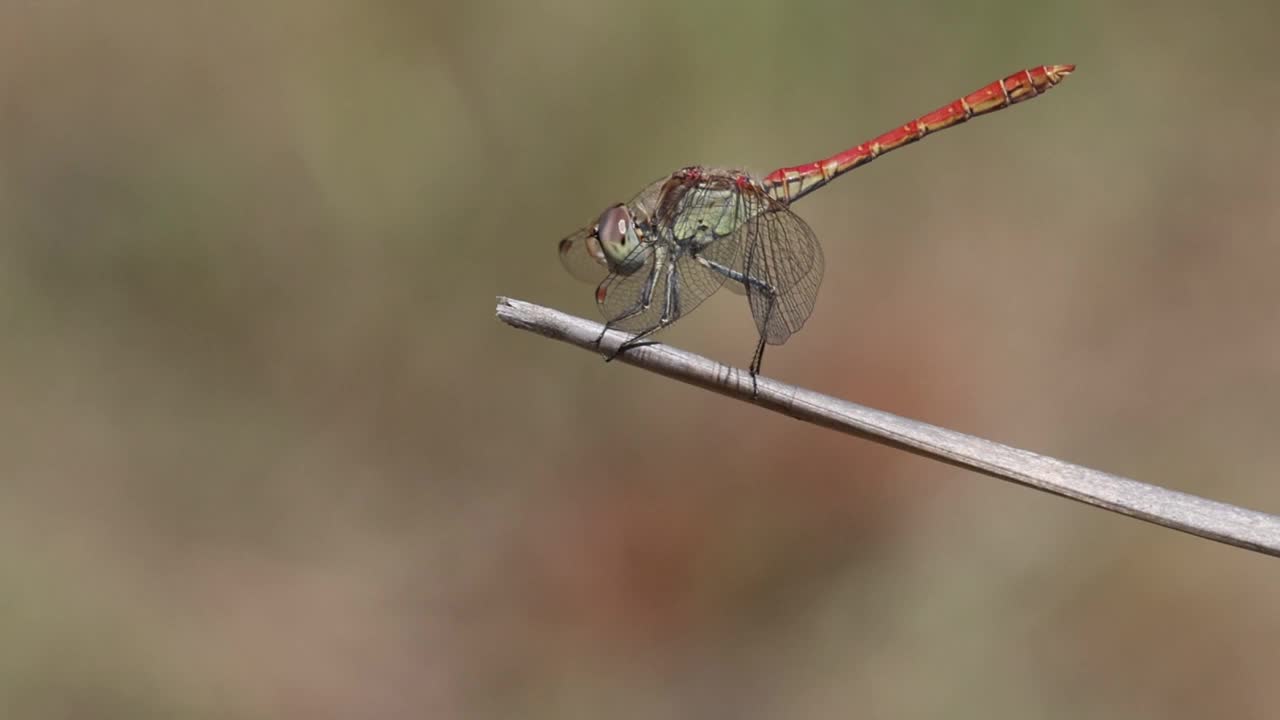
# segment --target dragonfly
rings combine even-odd
[[[595,220],[559,242],[559,257],[572,276],[596,284],[595,300],[606,322],[596,343],[597,349],[610,328],[633,334],[605,358],[609,361],[632,348],[651,343],[650,336],[674,324],[723,286],[746,296],[759,336],[749,368],[754,395],[766,345],[781,345],[802,328],[814,309],[824,270],[823,251],[811,227],[790,209],[792,204],[849,171],[933,133],[1036,97],[1058,84],[1076,68],[1073,64],[1041,66],[1016,72],[877,137],[821,160],[775,170],[761,178],[739,169],[687,166],[650,184],[628,202],[608,206]]]

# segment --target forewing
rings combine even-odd
[[[561,263],[572,276],[585,282],[598,283],[608,274],[607,266],[595,236],[595,225],[594,223],[559,241],[559,255]]]
[[[640,247],[636,252],[647,252],[648,256],[637,271],[627,275],[615,273],[609,275],[597,288],[597,301],[602,314],[610,327],[635,332],[641,332],[672,323],[691,312],[724,283],[724,276],[709,270],[688,254],[682,254],[673,261],[671,250],[648,245]]]
[[[728,289],[733,293],[740,296],[745,296],[747,293],[746,286],[732,279],[726,279],[723,286]]]
[[[652,182],[632,198],[627,204],[637,218],[649,219],[653,214],[659,197],[670,176],[666,176]]]
[[[608,265],[596,237],[597,227],[594,221],[560,241],[558,251],[561,263],[570,274],[577,279],[595,284],[601,283],[609,273]],[[650,184],[627,203],[633,214],[640,218],[647,218],[666,178]]]
[[[662,314],[667,285],[665,257],[659,258],[660,254],[652,244],[645,243],[637,247],[630,259],[644,255],[642,263],[634,263],[639,268],[630,274],[610,273],[599,285],[596,292],[597,304],[609,327],[634,332],[638,332],[656,327]]]
[[[813,311],[824,269],[823,255],[815,234],[807,224],[784,205],[761,193],[752,200],[760,210],[742,227],[743,241],[742,271],[748,278],[747,295],[758,329],[770,344],[780,345],[802,327]]]

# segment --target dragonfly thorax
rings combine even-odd
[[[671,196],[664,199],[665,208],[671,217],[670,226],[671,239],[679,246],[694,251],[700,250],[734,233],[753,213],[753,208],[744,199],[735,182],[726,182],[727,178],[720,176],[702,176],[668,190]]]

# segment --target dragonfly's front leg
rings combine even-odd
[[[655,260],[645,280],[639,297],[635,303],[618,315],[607,320],[595,342],[598,349],[606,333],[617,324],[648,311],[651,305],[654,292],[661,268],[663,267],[662,256],[658,256]],[[606,356],[606,361],[612,360],[620,352],[621,348]],[[597,291],[598,295],[607,288],[602,284],[601,289]]]
[[[618,355],[627,350],[649,344],[653,342],[642,339],[666,327],[680,317],[679,300],[679,276],[676,262],[668,261],[666,268],[666,281],[662,312],[658,320],[657,324],[638,333],[623,343],[619,347],[608,359],[611,360]],[[654,287],[650,287],[649,291],[651,296]]]
[[[639,300],[615,317],[609,319],[596,340],[597,348],[602,343],[605,333],[610,329],[615,329],[622,322],[647,312],[651,309],[658,282],[665,277],[666,281],[662,301],[662,312],[657,322],[625,341],[617,348],[606,356],[606,361],[611,361],[623,352],[646,343],[637,342],[642,338],[660,330],[673,322],[680,316],[679,307],[677,263],[668,254],[658,247],[656,257],[642,286]]]

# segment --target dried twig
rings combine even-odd
[[[616,360],[803,420],[971,470],[1205,538],[1280,557],[1280,517],[1128,479],[877,410],[761,377],[754,402],[750,380],[745,372],[666,345],[656,344],[630,349]],[[507,324],[594,351],[602,325],[527,302],[498,297],[497,316]],[[609,352],[629,336],[612,331],[605,336],[600,349]]]

